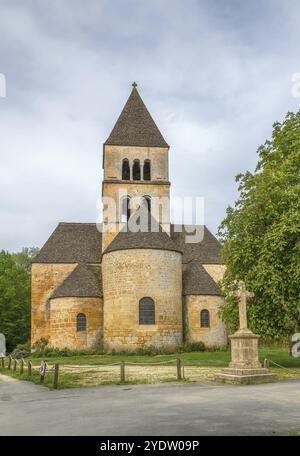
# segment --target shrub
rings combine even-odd
[[[202,352],[206,350],[205,344],[203,342],[199,341],[200,342],[186,342],[183,344],[182,345],[180,349],[180,352]]]

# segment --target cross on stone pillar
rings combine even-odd
[[[133,89],[134,88],[137,88],[137,83],[134,81],[132,84]]]
[[[242,330],[247,329],[247,299],[252,298],[254,297],[254,293],[247,291],[246,288],[245,284],[243,281],[239,281],[239,287],[237,291],[234,294],[235,297],[239,298],[239,329]]]

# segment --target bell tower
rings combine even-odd
[[[165,231],[170,232],[170,214],[169,201],[170,197],[169,164],[168,158],[169,152],[169,147],[155,123],[138,92],[136,83],[134,81],[131,93],[112,131],[103,146],[103,163],[104,175],[102,187],[103,215],[103,232],[102,251],[104,251],[136,208],[135,200],[141,199],[146,205],[152,216],[161,224]]]

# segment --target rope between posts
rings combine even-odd
[[[78,369],[82,368],[91,369],[99,367],[99,368],[103,367],[114,366],[120,366],[121,363],[119,362],[117,363],[108,364],[102,363],[104,364],[90,365],[66,365],[60,364],[60,367],[68,368],[73,369]]]
[[[296,371],[291,370],[275,362],[270,359],[269,358],[269,362],[270,362],[278,367],[279,367],[287,371],[287,372],[299,375],[300,373]]]
[[[143,365],[145,366],[150,365],[148,366],[157,365],[163,365],[173,363],[177,361],[175,358],[174,360],[158,362],[156,363],[138,363],[126,362],[126,365]]]

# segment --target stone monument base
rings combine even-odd
[[[264,368],[251,369],[241,369],[225,368],[217,375],[216,380],[220,381],[224,383],[243,384],[250,384],[271,382],[277,379],[276,375],[272,374],[269,370]]]
[[[228,337],[231,341],[231,361],[228,368],[223,368],[216,378],[216,379],[223,382],[228,383],[246,384],[276,381],[276,375],[272,374],[268,369],[262,367],[258,358],[258,344],[259,336],[254,334],[247,328],[238,330],[235,334]]]

